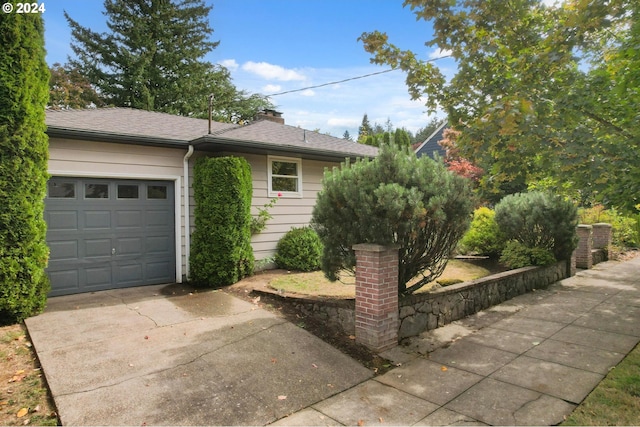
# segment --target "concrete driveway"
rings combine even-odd
[[[306,331],[255,305],[219,291],[196,292],[182,285],[144,287],[51,298],[44,314],[25,320],[63,425],[265,425],[352,387],[372,377],[372,373],[355,361]]]

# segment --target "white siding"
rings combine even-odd
[[[153,179],[174,181],[176,198],[179,209],[176,213],[178,235],[180,244],[176,251],[181,259],[181,267],[175,270],[184,272],[186,263],[184,243],[182,187],[183,161],[186,150],[146,146],[50,138],[49,143],[49,160],[48,171],[51,176],[69,176],[123,179],[129,178],[136,179]]]

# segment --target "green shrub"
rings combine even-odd
[[[500,262],[510,269],[514,269],[529,266],[545,266],[550,265],[556,262],[556,259],[550,251],[546,249],[537,247],[531,248],[517,241],[513,240],[507,243],[500,257]]]
[[[570,259],[571,255],[577,244],[576,228],[577,224],[577,210],[573,203],[561,197],[547,193],[535,192],[520,193],[504,197],[495,207],[495,220],[506,241],[515,240],[530,248],[541,248],[551,252],[556,259],[561,260]]]
[[[41,15],[11,13],[0,16],[0,121],[0,324],[15,323],[40,312],[44,308],[50,285],[45,269],[48,261],[49,250],[46,244],[46,224],[44,220],[44,199],[46,190],[48,147],[45,120],[45,108],[48,98],[49,71],[45,59],[43,21]]]
[[[640,230],[637,229],[640,227],[640,218],[637,214],[635,217],[624,216],[614,207],[607,209],[602,205],[598,204],[590,208],[582,208],[578,210],[581,224],[586,224],[590,225],[598,223],[608,223],[612,225],[612,245],[618,247],[635,247],[640,245]]]
[[[309,227],[304,227],[300,228],[293,228],[282,237],[277,245],[275,259],[277,266],[284,269],[298,271],[314,271],[320,269],[322,252],[322,244],[316,231]]]
[[[243,158],[231,157],[208,158],[204,157],[197,160],[194,166],[194,177],[193,184],[195,203],[195,229],[192,235],[190,280],[196,285],[217,287],[232,284],[244,277],[253,274],[254,258],[251,243],[251,217],[252,181],[250,164]]]
[[[503,240],[497,224],[495,220],[495,212],[487,207],[480,207],[474,211],[473,217],[470,227],[461,240],[459,245],[466,253],[473,252],[484,255],[495,256],[500,254],[503,246]]]
[[[409,147],[400,147],[393,145],[382,145],[377,157],[344,163],[338,168],[325,172],[322,191],[319,192],[313,212],[312,225],[319,235],[324,247],[322,261],[322,269],[329,280],[337,280],[341,270],[355,271],[355,256],[352,246],[361,243],[399,246],[399,294],[412,293],[441,275],[454,248],[469,226],[473,203],[469,181],[448,171],[442,162],[437,162],[426,156],[417,158]],[[421,273],[421,278],[409,287],[405,286],[409,281]]]

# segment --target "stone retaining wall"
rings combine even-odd
[[[417,335],[426,330],[434,329],[477,312],[534,289],[546,288],[551,284],[568,277],[567,262],[563,261],[548,267],[528,267],[512,270],[471,281],[448,286],[431,292],[415,294],[402,298],[399,303],[399,339]],[[331,327],[337,327],[350,336],[355,334],[355,299],[310,298],[281,297],[303,314],[325,322]]]

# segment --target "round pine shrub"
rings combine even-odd
[[[314,230],[308,227],[293,228],[282,237],[277,245],[275,259],[277,266],[284,269],[304,272],[319,270],[321,265],[321,259],[323,248],[322,244],[318,235]]]
[[[564,260],[569,259],[577,244],[576,228],[577,224],[577,209],[572,202],[559,196],[541,192],[530,192],[510,195],[503,198],[495,207],[495,220],[501,232],[506,240],[516,240],[528,248],[542,248],[552,253],[557,260]]]

